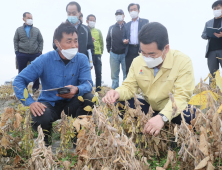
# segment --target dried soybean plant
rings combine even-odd
[[[181,163],[180,165],[180,169],[203,169],[212,170],[218,167],[220,167],[222,154],[221,155],[222,145],[221,141],[222,127],[222,123],[220,114],[222,109],[221,104],[221,99],[218,99],[213,91],[217,91],[213,89],[207,89],[211,87],[206,85],[201,81],[199,88],[201,90],[206,90],[203,92],[199,91],[204,95],[200,95],[198,99],[204,101],[204,98],[206,98],[207,103],[202,103],[201,106],[202,110],[198,108],[197,109],[195,114],[195,118],[191,120],[191,125],[186,124],[184,118],[185,115],[181,112],[182,118],[182,122],[180,126],[176,126],[174,130],[175,136],[180,136],[179,140],[182,144],[181,148],[178,154],[180,158]],[[193,107],[190,108],[191,113],[193,113]]]
[[[47,147],[45,146],[44,137],[43,131],[41,127],[39,125],[38,130],[38,137],[36,140],[36,144],[31,155],[31,157],[29,160],[29,165],[31,170],[44,170],[42,169],[48,170],[52,170],[57,169],[57,163],[52,159],[55,159],[51,150],[51,146]]]
[[[127,137],[122,127],[120,119],[117,117],[109,115],[112,114],[118,114],[113,112],[118,110],[115,106],[111,106],[110,108],[101,106],[93,109],[92,119],[88,116],[83,116],[75,120],[74,125],[78,132],[78,136],[77,145],[76,151],[78,155],[78,162],[75,169],[136,169],[148,169],[149,165],[146,157],[142,157],[141,160],[137,159],[135,155],[136,151],[135,143],[133,141],[133,134],[131,137]],[[81,131],[80,126],[82,126]]]

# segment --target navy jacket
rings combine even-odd
[[[124,28],[123,41],[125,39],[129,39],[130,41],[130,37],[131,23],[133,21],[128,22],[127,24],[125,24]],[[144,25],[150,22],[148,21],[150,20],[139,18],[139,22],[138,31],[139,32]],[[126,55],[127,55],[129,47],[129,42],[126,47],[125,54]]]
[[[107,43],[106,44],[107,50],[109,54],[110,52],[111,51],[116,54],[124,54],[125,52],[126,45],[124,44],[122,40],[124,29],[124,25],[126,24],[124,20],[124,23],[122,27],[120,28],[119,24],[117,22],[116,24],[111,26],[109,29],[106,40]]]

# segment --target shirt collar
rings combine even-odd
[[[136,22],[139,21],[140,18],[138,16],[137,20],[133,21],[132,19],[132,22]]]

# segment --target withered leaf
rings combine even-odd
[[[78,100],[82,102],[84,102],[84,100],[82,96],[78,96]]]
[[[1,145],[6,148],[8,145],[8,141],[4,135],[1,140]]]
[[[92,111],[92,107],[90,106],[86,106],[84,109],[85,111],[90,112]]]
[[[166,170],[164,168],[160,167],[156,167],[156,170]]]
[[[85,130],[83,129],[80,131],[79,132],[77,136],[77,138],[79,138],[85,135]]]
[[[76,129],[78,133],[80,129],[80,125],[79,121],[81,121],[77,118],[73,123],[73,125]]]
[[[21,158],[17,155],[15,158],[14,162],[16,166],[19,162],[20,162]]]
[[[198,170],[203,168],[206,167],[208,162],[210,158],[208,155],[207,157],[202,160],[195,168],[195,170]]]
[[[215,168],[209,160],[207,167],[207,169],[205,170],[214,170]]]
[[[98,96],[95,96],[92,98],[92,102],[96,102],[98,100],[97,97]]]
[[[20,126],[22,119],[21,115],[18,113],[16,113],[15,116],[14,128],[16,129]]]
[[[208,143],[205,137],[205,136],[203,132],[200,136],[200,141],[199,148],[202,153],[206,156],[208,156],[209,155],[208,150]]]
[[[66,170],[70,169],[70,164],[72,164],[68,161],[65,161],[64,160],[63,165],[65,168],[65,170]]]

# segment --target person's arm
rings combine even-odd
[[[174,84],[175,90],[173,96],[174,94],[174,98],[177,108],[178,108],[177,113],[173,116],[176,117],[186,108],[189,101],[193,93],[193,91],[195,87],[195,82],[193,70],[193,66],[191,60],[188,61],[188,62],[183,65],[181,71],[180,69],[178,77]],[[172,116],[173,109],[171,100],[169,98],[169,100],[165,107],[160,113],[164,115],[168,118],[169,121],[171,121],[173,117]]]
[[[28,87],[26,86],[31,82],[32,82],[40,77],[43,71],[43,64],[40,58],[38,58],[35,60],[20,73],[17,76],[14,80],[13,82],[13,86],[15,93],[16,96],[24,105],[29,106],[36,101],[31,97],[30,93],[26,101],[22,101],[21,99],[24,99],[23,92],[24,94],[24,89]]]
[[[93,83],[92,81],[91,74],[91,70],[90,65],[88,61],[88,58],[84,55],[85,56],[81,56],[80,68],[79,69],[79,79],[78,77],[79,82],[80,82],[78,87],[79,91],[78,95],[81,96],[82,96],[87,93],[90,93],[92,90]]]
[[[134,63],[133,61],[129,70],[129,72],[126,79],[124,81],[120,87],[115,90],[118,92],[120,97],[119,96],[119,101],[123,101],[131,99],[133,96],[134,98],[134,94],[137,93],[138,87],[139,87],[138,85],[134,71]]]
[[[108,33],[106,39],[106,45],[108,53],[110,53],[111,47],[111,37],[110,32],[111,26],[108,31]]]
[[[207,38],[207,34],[206,30],[207,26],[207,23],[206,23],[201,37],[206,40],[210,38],[208,36]]]
[[[39,46],[39,52],[42,53],[43,49],[43,38],[39,29],[38,37],[37,38]]]
[[[101,31],[99,30],[100,44],[101,49],[101,53],[102,55],[104,50],[104,46],[103,37]]]
[[[88,38],[87,49],[91,49],[91,52],[93,56],[95,53],[94,45],[93,42],[91,32],[87,26],[88,32]]]
[[[19,51],[19,47],[18,46],[19,42],[19,38],[18,29],[17,29],[14,36],[14,47],[15,53]]]
[[[127,30],[126,26],[127,24],[124,25],[123,36],[123,41],[127,39]]]

